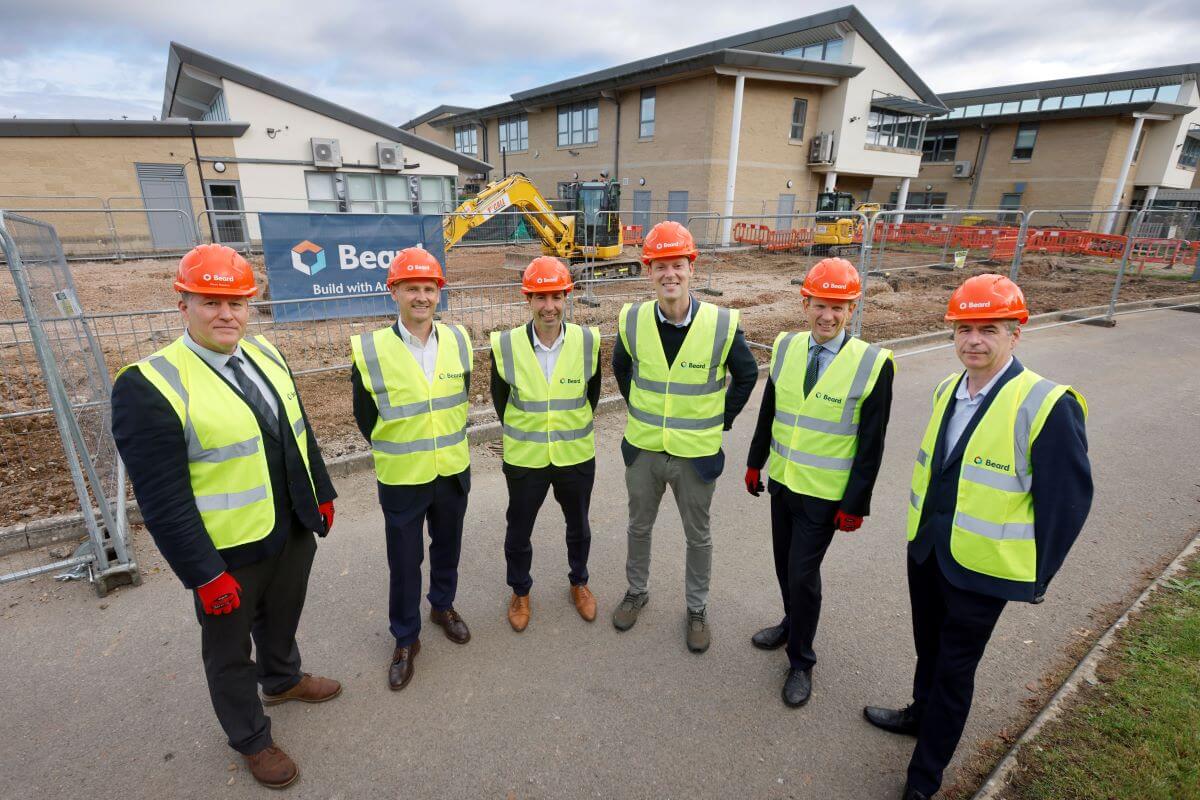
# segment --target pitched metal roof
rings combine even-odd
[[[176,91],[184,66],[190,66],[217,77],[226,79],[272,96],[284,101],[413,148],[474,171],[485,172],[492,170],[491,164],[470,157],[384,122],[315,96],[267,77],[175,42],[171,42],[168,55],[162,114],[164,118],[175,115]]]
[[[194,133],[197,138],[218,137],[240,137],[249,127],[249,123],[233,122],[190,121],[176,119],[152,120],[38,119],[0,119],[0,137],[189,137]]]
[[[943,116],[929,120],[928,130],[965,128],[979,125],[982,122],[987,124],[1110,116],[1121,116],[1137,113],[1160,114],[1174,116],[1189,113],[1194,110],[1193,106],[1183,105],[1150,100],[1141,102],[1107,105],[1098,105],[1067,109],[1052,109],[981,116],[951,118]]]
[[[1200,75],[1200,62],[1178,65],[1016,84],[942,93],[938,95],[945,104],[954,107],[976,102],[1013,100],[1078,93],[1082,91],[1091,91],[1143,88],[1170,84]]]
[[[444,114],[459,114],[475,110],[470,107],[442,104],[400,125],[400,128],[406,130],[413,129],[421,124]]]

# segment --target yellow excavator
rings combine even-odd
[[[620,185],[616,180],[577,181],[568,185],[574,204],[569,212],[556,211],[526,175],[516,172],[483,188],[476,197],[466,200],[452,213],[445,216],[443,224],[444,246],[448,250],[461,241],[466,234],[501,212],[512,209],[522,212],[524,220],[541,241],[543,254],[558,257],[571,271],[573,278],[591,267],[594,277],[621,277],[641,274],[641,262],[624,256],[624,244],[619,214]]]
[[[813,245],[814,251],[836,256],[857,253],[859,246],[856,242],[856,238],[861,241],[862,220],[854,217],[840,216],[846,212],[855,211],[865,214],[868,218],[882,209],[879,203],[856,203],[854,196],[846,192],[829,191],[818,194]]]

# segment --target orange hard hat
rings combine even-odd
[[[691,262],[696,260],[698,251],[692,236],[685,226],[673,220],[657,223],[645,237],[643,245],[642,262],[648,265],[654,260],[686,256]]]
[[[861,281],[857,270],[850,261],[842,258],[832,257],[823,259],[810,268],[805,277],[801,292],[804,297],[816,297],[835,300],[857,300],[861,295]]]
[[[994,274],[983,274],[969,278],[952,293],[944,320],[948,322],[970,320],[1014,319],[1024,325],[1030,317],[1023,293],[1018,285],[1005,276]]]
[[[541,256],[534,259],[525,270],[522,277],[522,290],[524,294],[564,292],[568,293],[573,289],[573,284],[569,270],[560,260],[552,256]]]
[[[440,262],[433,255],[420,246],[414,246],[399,251],[389,265],[386,285],[389,289],[395,284],[403,281],[414,280],[435,280],[440,288],[446,283]]]
[[[180,259],[174,286],[177,291],[206,295],[244,297],[251,297],[258,292],[252,268],[243,256],[228,246],[217,244],[203,244],[195,247]]]

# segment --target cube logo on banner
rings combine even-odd
[[[292,268],[306,275],[315,275],[326,268],[324,249],[307,240],[301,242],[292,248],[291,253]]]

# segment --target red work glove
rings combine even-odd
[[[835,527],[840,531],[849,532],[854,531],[860,528],[863,522],[863,517],[848,514],[840,510],[836,514],[834,520]]]
[[[240,584],[227,572],[223,572],[214,579],[208,583],[196,589],[205,613],[211,615],[228,614],[240,607]]]
[[[764,490],[764,486],[761,480],[761,470],[753,468],[747,468],[744,479],[747,492],[756,497]]]
[[[320,534],[322,537],[327,535],[332,529],[334,518],[334,505],[332,500],[319,504],[318,509],[321,516],[325,524],[325,529],[324,533]]]

